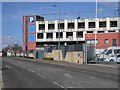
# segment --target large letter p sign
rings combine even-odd
[[[34,17],[30,17],[29,19],[30,23],[33,23],[34,21]]]

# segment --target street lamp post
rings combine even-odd
[[[78,15],[77,22],[77,45],[78,43],[78,19],[80,19],[80,17]]]
[[[96,59],[96,34],[97,30],[95,30],[94,34],[95,32],[95,43],[94,41],[95,45],[95,61]],[[95,16],[95,20],[97,20],[97,14],[98,10],[97,5],[98,7],[97,2],[97,0],[96,1],[96,9]]]
[[[60,5],[58,5],[58,19],[59,17],[58,21],[59,19],[58,26],[58,39],[59,37],[58,46],[58,62],[60,62]],[[53,7],[57,7],[57,5],[53,5]]]

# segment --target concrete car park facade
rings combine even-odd
[[[73,19],[54,20],[45,20],[44,17],[36,15],[32,16],[23,16],[23,50],[27,51],[33,51],[42,49],[43,47],[58,46],[58,42],[60,42],[60,46],[74,45],[79,44],[85,44],[85,43],[89,46],[96,46],[96,50],[103,47],[106,48],[113,45],[120,46],[120,39],[119,41],[120,35],[120,17],[115,17],[97,18]],[[84,53],[82,57],[85,58],[85,54]],[[59,36],[60,34],[60,38],[59,40]],[[49,52],[49,55],[46,56],[49,56],[50,54]],[[46,54],[44,55],[45,57],[46,55]],[[96,34],[96,39],[95,37]],[[96,52],[97,53],[100,51]],[[83,61],[85,60],[84,58]]]

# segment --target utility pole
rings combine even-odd
[[[95,45],[95,61],[97,59],[96,56],[96,34],[97,30],[95,30],[94,34],[95,32],[95,43],[94,41]],[[95,22],[97,19],[97,15],[98,9],[97,0],[96,1],[96,7],[95,18]],[[95,26],[96,26],[96,25],[95,24]]]
[[[58,25],[58,35],[59,39],[58,44],[58,62],[60,62],[60,3],[59,5],[53,5],[53,7],[57,7],[58,6],[58,19],[59,17],[58,22],[59,20]]]
[[[78,18],[77,18],[77,44],[78,44],[78,21],[81,18],[78,16]],[[79,15],[79,14],[78,14]]]

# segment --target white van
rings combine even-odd
[[[104,59],[104,61],[113,62],[115,62],[120,63],[120,54],[117,55],[113,56],[115,57],[111,57]]]
[[[107,48],[102,52],[102,53],[98,55],[98,60],[103,60],[107,58],[114,57],[116,55],[120,54],[120,46],[112,46]]]

